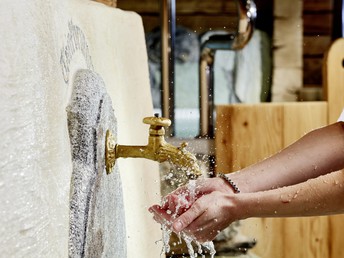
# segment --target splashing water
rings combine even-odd
[[[214,256],[216,252],[214,245],[212,241],[201,243],[196,240],[190,236],[189,236],[184,232],[182,232],[178,234],[178,236],[180,241],[180,243],[183,239],[187,247],[190,258],[194,258],[198,257],[198,254],[202,254],[202,258],[205,258],[205,254],[203,254],[203,248],[207,249],[212,258],[214,258]],[[171,249],[170,246],[169,242],[171,237],[172,231],[170,228],[171,224],[169,222],[165,222],[162,226],[163,236],[163,248],[165,253],[169,253]],[[194,245],[192,244],[195,244],[197,248],[197,251],[194,250]]]
[[[184,232],[180,232],[178,235],[180,243],[183,239],[186,244],[190,258],[196,258],[200,254],[202,258],[205,258],[205,254],[203,254],[203,247],[208,251],[212,258],[214,258],[216,252],[214,245],[212,241],[201,243],[192,237],[188,235]],[[190,180],[188,186],[188,193],[179,196],[180,200],[177,205],[176,209],[175,214],[172,215],[172,218],[175,219],[177,215],[182,203],[189,202],[193,203],[195,200],[196,184],[196,180]],[[171,221],[166,221],[162,224],[163,238],[163,248],[165,253],[169,253],[171,249],[169,244],[172,232],[171,227]],[[187,195],[190,199],[188,202],[186,199]],[[197,248],[196,252],[194,249],[194,244]]]

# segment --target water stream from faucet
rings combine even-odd
[[[211,258],[214,258],[216,251],[214,245],[212,241],[201,243],[192,237],[187,234],[187,233],[182,231],[178,235],[180,242],[184,241],[187,247],[190,258],[197,258],[199,253],[203,258],[205,258],[205,252],[210,254]],[[169,253],[171,249],[170,246],[170,241],[172,233],[171,226],[171,222],[167,221],[162,225],[163,237],[163,248],[165,253]],[[189,189],[188,194],[189,199],[191,196],[191,203],[195,195],[196,187],[195,180],[190,180],[188,185]],[[179,203],[184,203],[186,196],[180,194],[180,199],[181,199]],[[175,214],[178,214],[179,207],[177,205],[176,209]],[[194,246],[196,246],[196,251],[194,247]],[[176,217],[177,215],[172,216]]]

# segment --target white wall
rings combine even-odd
[[[40,0],[24,1],[2,0],[0,7],[0,133],[0,257],[67,257],[68,250],[69,196],[71,169],[70,149],[65,108],[68,104],[73,75],[80,68],[92,69],[102,76],[112,100],[118,121],[118,141],[123,144],[146,144],[148,133],[148,126],[142,124],[142,117],[153,115],[149,86],[147,61],[142,23],[139,16],[90,1],[72,0]],[[129,159],[118,162],[123,183],[127,230],[128,257],[160,257],[160,246],[154,242],[161,238],[160,227],[152,219],[147,210],[147,206],[159,201],[158,165],[150,161]],[[75,38],[67,38],[73,34]]]

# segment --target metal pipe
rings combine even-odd
[[[215,51],[209,48],[204,48],[201,54],[199,65],[199,72],[200,94],[200,136],[205,137],[213,137],[213,124],[208,121],[213,121],[213,117],[212,110],[214,110],[214,104],[213,91],[214,87],[208,87],[208,85],[214,85],[214,75],[213,68]]]
[[[236,34],[214,35],[209,37],[201,46],[200,54],[199,74],[200,78],[199,82],[200,94],[200,128],[199,137],[212,138],[214,137],[214,120],[213,116],[214,110],[214,71],[213,67],[216,50],[240,50],[248,43],[253,33],[254,27],[254,22],[256,18],[256,7],[253,0],[237,0],[238,16],[238,28]]]
[[[161,83],[162,93],[161,91],[162,116],[169,118],[172,122],[172,126],[168,130],[167,136],[174,136],[174,122],[175,118],[174,109],[174,83],[175,79],[174,66],[175,62],[174,57],[175,39],[176,17],[176,4],[175,0],[160,0],[161,39]]]

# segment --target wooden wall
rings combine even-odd
[[[230,17],[235,17],[236,11],[235,2],[222,0],[218,1],[196,1],[198,0],[182,1],[177,0],[176,3],[176,10],[177,14],[176,21],[177,25],[181,25],[198,32],[203,32],[212,29],[222,29],[227,26],[227,28],[234,28],[236,24],[236,19]],[[132,10],[138,13],[142,16],[145,29],[146,32],[149,32],[160,25],[159,14],[160,9],[159,0],[143,0],[141,1],[129,0],[119,1],[118,7],[127,10]]]
[[[176,10],[177,14],[176,21],[177,25],[181,25],[200,33],[210,30],[223,30],[234,31],[237,27],[237,9],[235,1],[223,0],[176,0]],[[135,11],[142,16],[146,33],[159,25],[159,0],[143,0],[139,1],[131,0],[122,0],[117,3],[118,8]],[[272,6],[273,0],[256,0],[256,2],[260,15],[258,19],[258,26],[263,27],[268,33],[272,33]]]
[[[304,30],[303,41],[303,83],[306,88],[311,86],[322,87],[322,67],[324,54],[336,37],[338,37],[337,27],[334,23],[337,13],[334,7],[341,1],[329,0],[303,0],[303,26]]]
[[[327,124],[327,102],[291,102],[285,103],[241,104],[221,106],[217,107],[217,125],[216,146],[217,172],[230,172],[239,170],[267,157],[277,152],[302,136],[306,132]],[[265,258],[337,258],[342,257],[337,255],[331,256],[332,246],[328,240],[331,239],[329,228],[330,221],[329,217],[312,217],[308,218],[252,218],[242,221],[242,232],[247,236],[257,238],[257,244],[252,251],[260,257]],[[336,246],[335,253],[341,250]]]

